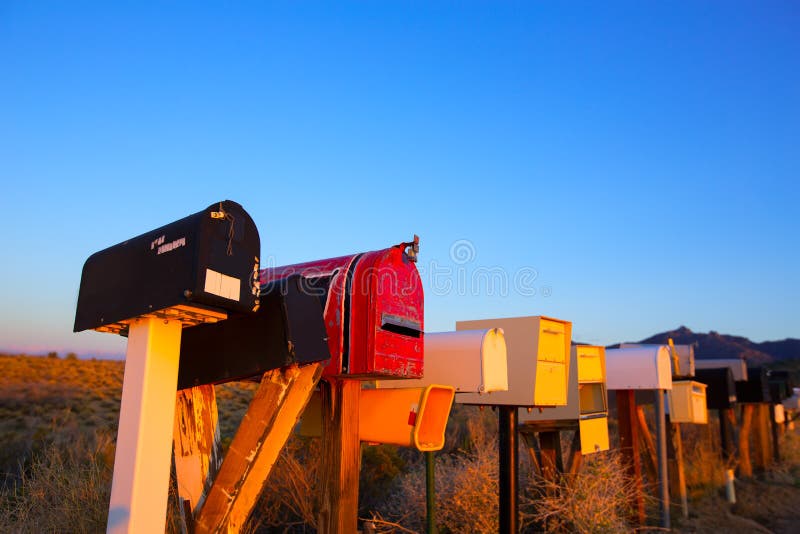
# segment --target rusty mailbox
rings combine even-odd
[[[491,397],[476,393],[466,393],[459,395],[458,402],[466,404],[530,407],[562,406],[567,404],[567,387],[569,376],[569,362],[572,322],[541,316],[466,321],[460,321],[455,324],[458,331],[496,328],[501,328],[504,332],[507,349],[508,390],[492,393]]]
[[[192,316],[194,310],[209,308],[225,312],[250,313],[258,307],[258,276],[260,245],[259,233],[249,214],[237,203],[228,200],[210,205],[206,209],[93,254],[85,262],[82,273],[74,326],[75,332],[91,329],[121,333],[127,332],[127,320],[170,309],[169,315]],[[207,315],[202,311],[198,311],[199,318]]]
[[[400,244],[386,249],[293,265],[266,269],[261,272],[261,284],[280,286],[297,277],[304,291],[319,300],[327,334],[330,361],[325,370],[324,375],[366,379],[421,378],[423,371],[423,288],[416,266],[416,257],[419,247],[416,235],[414,241]]]

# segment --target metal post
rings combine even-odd
[[[499,520],[499,533],[504,534],[516,534],[518,530],[518,497],[517,493],[518,479],[517,446],[517,407],[502,405],[499,408],[499,507],[500,511]]]
[[[437,531],[435,519],[436,507],[435,484],[435,462],[434,451],[425,451],[426,473],[426,502],[427,506],[426,525],[426,530],[427,534],[436,534]]]
[[[657,390],[655,395],[656,399],[655,406],[657,441],[658,479],[658,493],[660,516],[660,527],[670,529],[669,499],[668,471],[667,462],[667,437],[664,400],[665,390]]]

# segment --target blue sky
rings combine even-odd
[[[0,3],[0,180],[5,218],[2,234],[0,349],[122,354],[125,340],[108,334],[71,332],[82,263],[91,253],[227,198],[240,202],[259,225],[263,258],[282,264],[380,248],[420,235],[428,331],[452,329],[457,319],[543,314],[573,320],[576,340],[599,343],[634,340],[680,325],[747,336],[756,340],[800,337],[799,222],[800,188],[800,6],[791,2],[596,3],[486,2],[230,3],[224,7],[210,3],[76,2],[9,2]],[[508,279],[507,290],[484,283],[486,272]]]

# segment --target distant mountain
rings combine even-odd
[[[778,341],[767,341],[760,343],[755,343],[744,337],[723,334],[713,331],[706,333],[696,333],[682,325],[678,329],[656,334],[637,343],[649,343],[666,344],[671,337],[676,344],[691,344],[696,343],[695,356],[699,359],[705,359],[743,357],[750,363],[757,364],[768,363],[783,360],[800,358],[800,339],[789,338]]]

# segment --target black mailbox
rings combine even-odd
[[[707,385],[706,394],[707,408],[720,410],[732,408],[737,401],[736,386],[731,369],[727,367],[722,368],[695,369],[695,380]]]
[[[792,396],[793,388],[793,384],[788,371],[769,370],[768,373],[768,379],[770,390],[770,398],[772,403],[779,404],[785,400]]]
[[[225,312],[253,312],[258,306],[260,237],[253,220],[239,204],[227,200],[212,205],[204,210],[96,253],[88,258],[83,268],[74,327],[74,331],[93,329],[126,333],[126,320],[175,307],[194,308],[210,307]]]
[[[771,398],[767,370],[762,367],[755,368],[753,367],[748,367],[748,381],[740,381],[736,383],[737,398],[739,402],[758,403],[769,403]]]
[[[305,279],[298,275],[263,286],[261,296],[261,305],[255,314],[229,316],[227,320],[212,324],[199,325],[184,331],[181,337],[178,389],[205,384],[215,384],[233,380],[259,376],[269,370],[279,368],[294,363],[308,363],[330,359],[324,316],[325,301],[318,289],[304,284]]]

